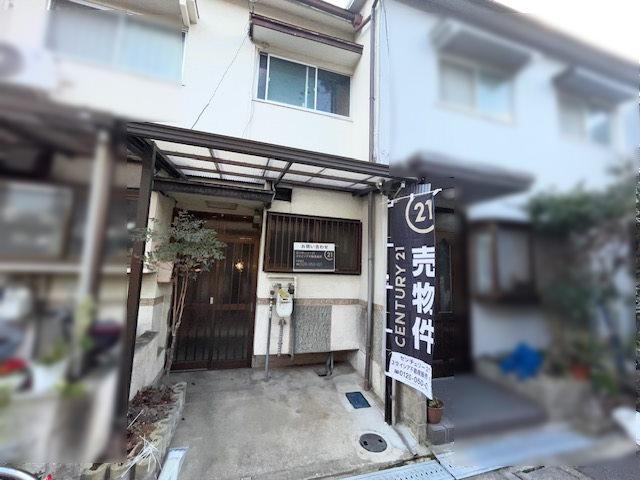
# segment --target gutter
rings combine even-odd
[[[368,224],[367,279],[367,324],[365,342],[365,357],[364,390],[371,390],[371,368],[373,344],[374,312],[374,276],[375,254],[375,238],[374,220],[375,208],[374,191],[369,191],[368,196]],[[376,84],[375,80],[376,62],[376,35],[377,25],[375,11],[379,0],[374,0],[369,17],[371,22],[370,31],[370,70],[369,125],[369,159],[370,163],[376,163],[375,144],[375,92]]]

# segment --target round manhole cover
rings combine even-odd
[[[367,433],[360,436],[359,442],[362,447],[368,451],[373,452],[381,452],[387,449],[387,444],[386,442],[380,435],[372,433]]]

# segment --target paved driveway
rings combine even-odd
[[[244,369],[175,373],[168,377],[168,382],[187,381],[187,393],[183,417],[172,443],[173,447],[189,447],[180,476],[180,480],[269,479],[296,479],[315,478],[379,467],[412,457],[406,442],[412,442],[412,437],[407,433],[403,436],[384,423],[382,410],[371,395],[365,394],[372,407],[355,410],[346,399],[345,392],[360,391],[361,379],[349,365],[337,365],[333,377],[319,377],[313,367],[291,367],[273,370],[271,379],[265,382],[262,370]],[[387,451],[380,453],[370,453],[363,449],[358,442],[360,435],[369,432],[380,433],[388,443]],[[417,448],[414,441],[410,448]]]

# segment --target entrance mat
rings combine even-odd
[[[561,424],[557,424],[506,434],[498,435],[492,438],[487,436],[473,440],[464,441],[452,446],[442,446],[433,448],[436,459],[458,480],[509,466],[532,464],[537,464],[555,456],[587,448],[594,444],[594,440]]]
[[[367,408],[371,407],[369,403],[361,392],[349,392],[345,394],[350,403],[355,409]]]
[[[400,467],[383,470],[348,478],[343,480],[435,480],[455,480],[436,460],[431,460],[423,462],[412,464]]]

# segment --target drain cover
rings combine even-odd
[[[366,433],[361,436],[359,440],[361,446],[368,451],[373,452],[381,452],[387,449],[387,444],[386,442],[380,435],[372,433]]]
[[[345,394],[348,400],[355,409],[365,408],[369,408],[370,406],[369,402],[366,399],[361,392],[349,392]]]

